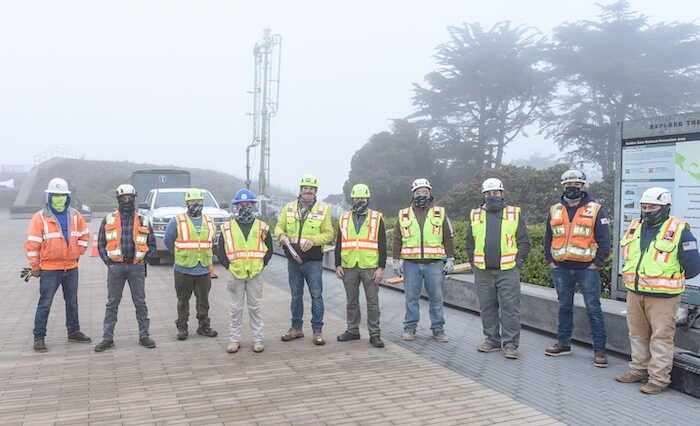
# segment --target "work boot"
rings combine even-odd
[[[371,336],[369,341],[371,345],[377,348],[384,348],[385,346],[384,342],[381,340],[380,336]]]
[[[178,328],[177,340],[186,340],[188,337],[188,332],[187,328]]]
[[[325,344],[325,340],[324,339],[321,331],[315,331],[313,334],[313,343],[316,345],[323,345]]]
[[[149,337],[147,336],[145,337],[141,337],[139,340],[139,344],[147,348],[154,348],[156,347],[156,343]]]
[[[416,334],[416,330],[411,330],[405,329],[402,335],[403,340],[409,341],[413,341],[415,338]]]
[[[647,383],[640,388],[640,392],[651,395],[658,394],[664,391],[667,387],[658,385],[650,382]]]
[[[78,331],[68,335],[68,341],[72,342],[83,343],[89,343],[91,342],[91,338],[80,331]]]
[[[207,326],[201,326],[196,330],[197,334],[208,337],[215,337],[218,335],[217,331],[213,330],[211,327]]]
[[[626,383],[646,382],[648,379],[648,374],[642,373],[637,373],[632,371],[627,372],[627,373],[615,376],[615,380],[619,382]]]
[[[33,343],[33,347],[34,351],[42,353],[47,352],[48,350],[45,344],[44,338],[35,338]]]
[[[253,345],[253,350],[255,353],[259,353],[264,351],[264,345],[262,341],[255,341]]]
[[[235,353],[238,351],[240,347],[240,343],[236,341],[231,341],[227,346],[227,352],[230,353]]]
[[[353,340],[359,340],[360,338],[359,332],[358,334],[354,334],[347,331],[345,331],[345,332],[338,336],[337,335],[337,340],[341,342]]]
[[[510,359],[517,359],[519,358],[519,354],[516,347],[513,345],[507,345],[504,349],[504,354],[505,358]]]
[[[447,343],[449,340],[444,331],[442,330],[435,332],[433,334],[434,339],[441,343]]]
[[[301,328],[290,328],[287,332],[281,336],[281,340],[284,341],[290,341],[299,338],[303,338],[304,336],[303,332]]]
[[[597,367],[604,368],[608,367],[608,358],[607,360],[606,352],[602,351],[595,351],[594,354],[594,360],[593,364]]]
[[[557,342],[558,343],[556,343],[550,347],[545,349],[545,355],[552,356],[559,356],[568,355],[572,352],[570,346],[564,346]]]
[[[114,345],[113,341],[109,340],[103,340],[95,346],[94,351],[97,352],[102,352],[110,348],[114,347]]]
[[[493,344],[489,342],[485,342],[477,346],[477,350],[480,352],[487,353],[492,352],[501,351],[501,347]]]

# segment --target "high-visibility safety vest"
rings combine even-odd
[[[238,223],[234,220],[224,223],[220,227],[225,245],[226,255],[230,263],[229,269],[234,276],[238,279],[243,279],[256,276],[261,272],[264,266],[264,258],[268,248],[265,242],[265,236],[269,229],[268,224],[255,218],[247,238],[244,235]]]
[[[595,238],[594,231],[596,218],[601,207],[598,203],[591,201],[584,205],[579,206],[572,221],[570,223],[566,207],[560,203],[550,206],[550,226],[552,231],[551,252],[552,257],[556,262],[566,261],[591,262],[595,258],[598,246]]]
[[[502,214],[500,248],[501,255],[500,264],[500,270],[507,270],[513,269],[516,265],[516,257],[518,250],[516,236],[517,231],[521,214],[521,208],[512,206],[506,206],[503,210]],[[470,214],[472,234],[475,242],[473,265],[479,269],[486,269],[485,261],[486,223],[486,211],[482,208],[477,208],[472,210]]]
[[[174,244],[175,248],[175,263],[180,266],[186,268],[190,268],[195,267],[199,262],[203,267],[207,267],[212,264],[213,248],[213,242],[216,235],[216,230],[213,220],[202,214],[202,226],[198,235],[193,223],[187,214],[181,214],[172,220],[177,220],[177,237]]]
[[[689,228],[688,224],[674,217],[670,216],[660,227],[654,239],[642,254],[641,247],[641,228],[639,219],[634,219],[620,242],[623,261],[622,275],[624,286],[630,290],[652,293],[679,294],[685,290],[685,274],[678,258],[678,247],[683,229]]]
[[[67,245],[60,224],[48,207],[34,214],[29,224],[28,235],[25,245],[26,254],[30,267],[34,270],[66,270],[78,267],[78,258],[87,250],[89,242],[89,230],[81,214],[73,208],[67,207],[67,214],[68,232],[70,244]]]
[[[315,236],[319,234],[321,225],[326,215],[329,215],[329,208],[326,204],[316,201],[314,205],[310,207],[309,211],[304,222],[303,229],[301,226],[301,217],[298,205],[298,200],[286,204],[285,208],[286,214],[286,233],[291,243],[297,244],[303,239]]]
[[[120,212],[116,211],[107,215],[105,219],[105,227],[106,251],[109,258],[115,262],[123,262],[123,255],[121,245],[122,232]],[[133,239],[135,246],[135,256],[133,261],[136,265],[142,263],[145,256],[149,249],[147,243],[149,232],[149,223],[147,217],[135,214],[135,220],[133,228]]]
[[[399,215],[399,220],[400,230],[402,234],[402,245],[400,255],[401,259],[442,259],[445,255],[445,249],[443,241],[443,225],[445,214],[444,207],[433,206],[428,210],[424,224],[423,229],[420,228],[412,208],[410,207],[400,210]]]
[[[358,266],[362,269],[373,269],[378,267],[379,263],[379,226],[382,215],[380,212],[369,209],[367,215],[358,232],[356,230],[351,211],[343,213],[340,220],[341,244],[341,263],[343,268],[352,268]]]

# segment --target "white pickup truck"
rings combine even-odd
[[[163,239],[168,222],[177,215],[186,212],[185,194],[190,188],[158,188],[150,191],[146,197],[145,202],[138,204],[138,213],[147,216],[152,224],[157,244],[157,249],[155,254],[151,256],[149,264],[158,265],[163,257],[172,260],[172,258],[164,244]],[[226,203],[220,205],[209,191],[202,189],[204,200],[204,204],[203,213],[214,220],[217,227],[217,234],[220,232],[219,225],[231,219],[230,213],[225,210],[228,206]]]

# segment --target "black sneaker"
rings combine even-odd
[[[208,337],[215,337],[219,334],[214,330],[208,326],[204,326],[206,327],[201,327],[196,330],[197,334]]]
[[[68,336],[68,341],[72,342],[83,343],[89,343],[91,342],[91,338],[83,333],[79,331],[76,332],[69,335]]]
[[[188,330],[185,328],[180,328],[178,329],[177,340],[186,340],[188,337]]]
[[[147,348],[155,348],[156,346],[155,342],[151,339],[148,337],[143,337],[139,339],[139,344]]]
[[[113,341],[103,340],[95,346],[94,351],[97,352],[102,352],[110,348],[114,347],[114,345]]]
[[[381,339],[380,336],[371,336],[370,339],[370,344],[377,348],[384,348],[384,343]]]
[[[360,338],[359,332],[358,334],[354,334],[347,331],[345,331],[345,332],[338,336],[337,335],[337,340],[341,342],[353,340],[359,340]]]
[[[48,350],[45,344],[44,338],[35,338],[33,343],[33,347],[34,351],[42,353],[47,352]]]

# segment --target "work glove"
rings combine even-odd
[[[396,276],[402,276],[403,274],[403,267],[402,260],[398,259],[394,259],[396,260],[393,260],[393,271]]]
[[[20,277],[26,282],[30,281],[29,280],[32,276],[32,269],[28,267],[24,268],[21,271]]]
[[[445,274],[449,274],[453,272],[454,270],[454,259],[450,258],[448,258],[445,263],[443,267],[443,273]]]

